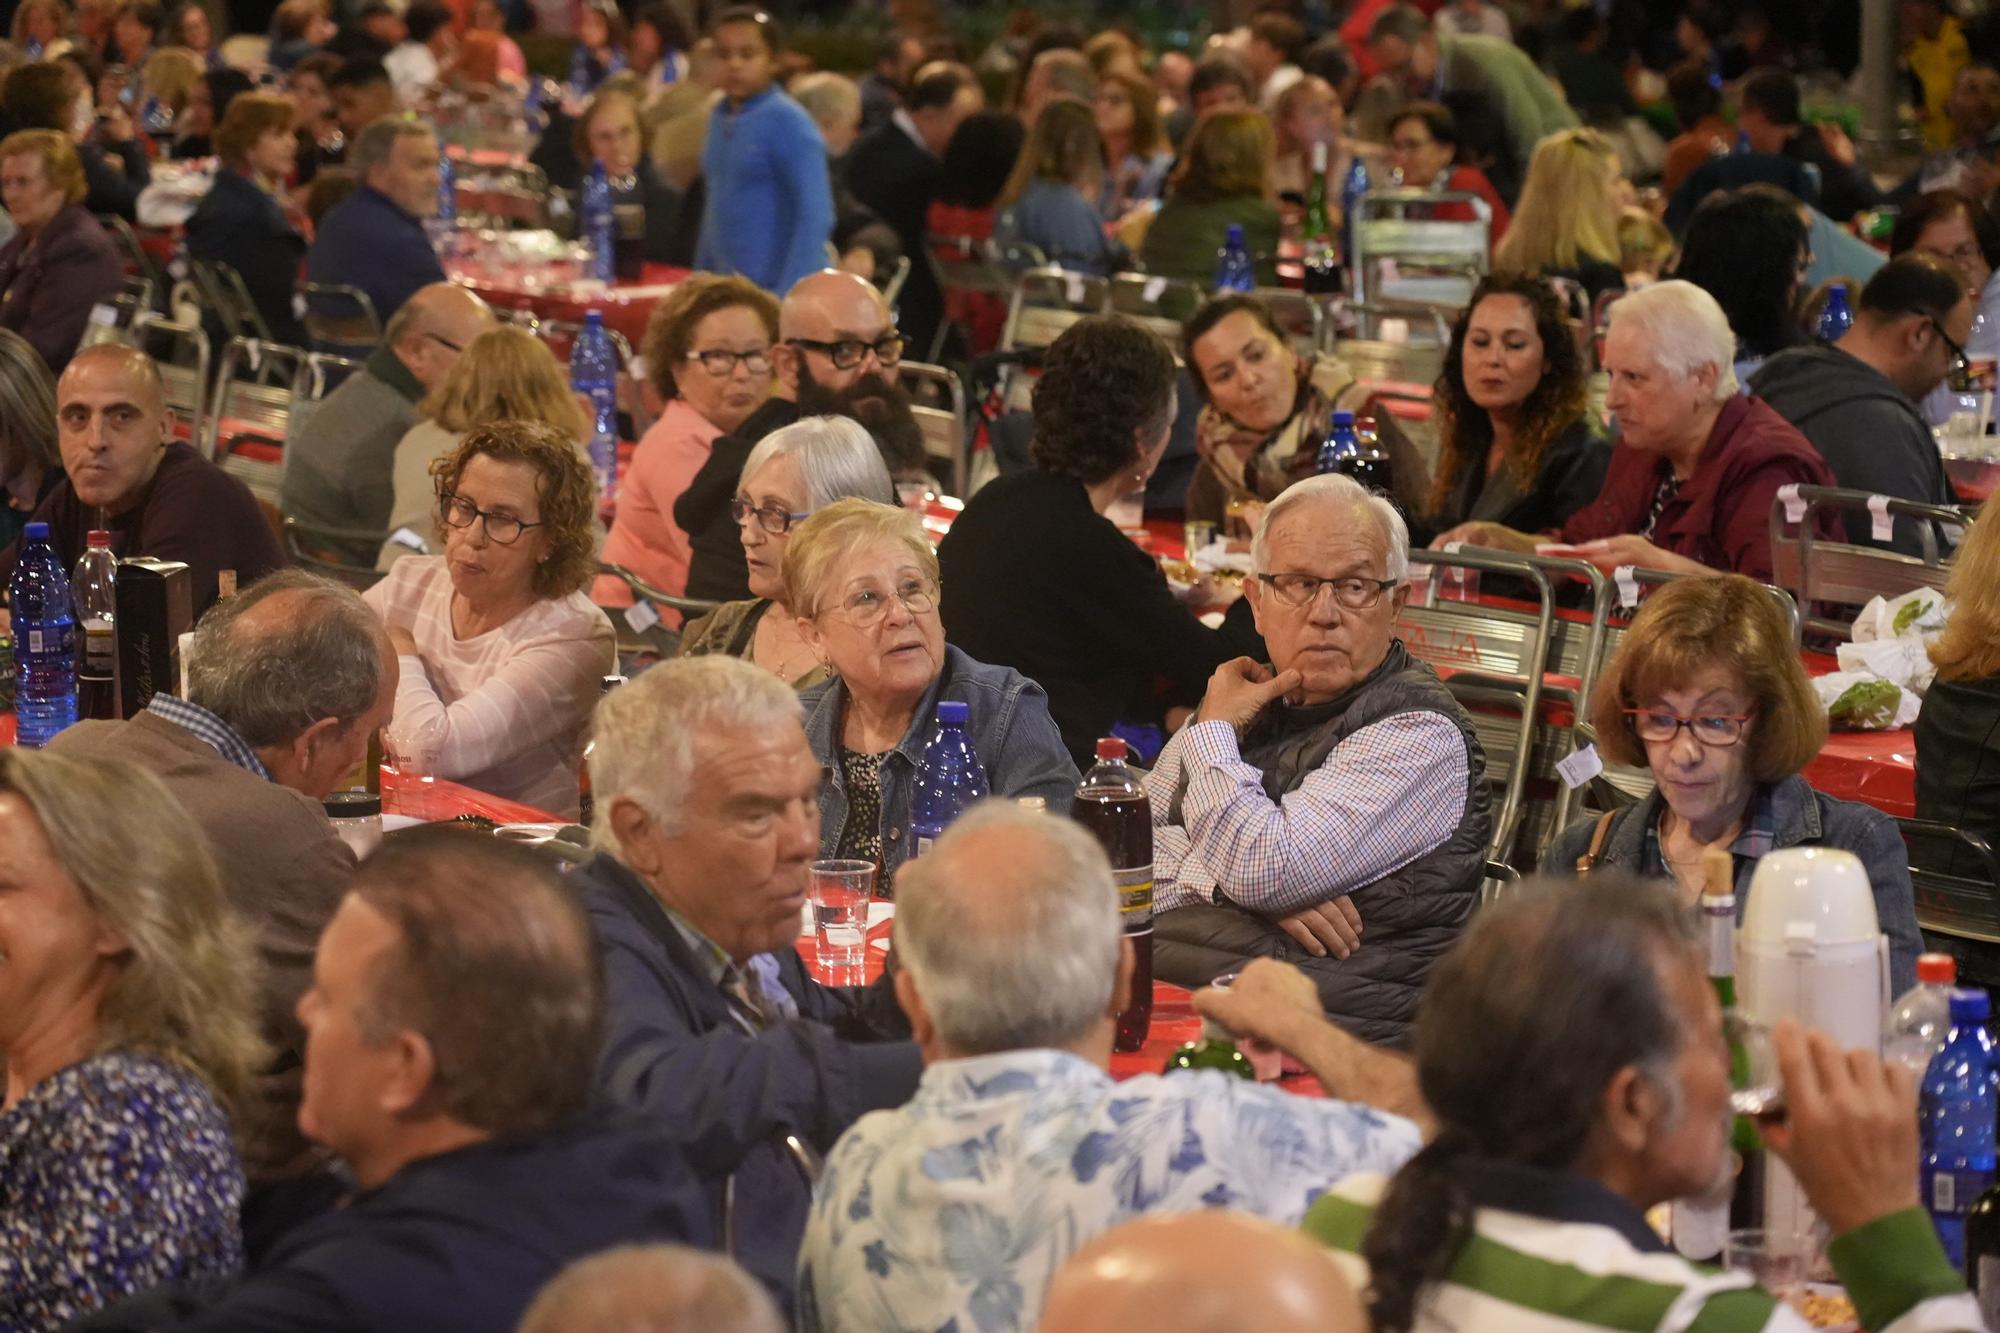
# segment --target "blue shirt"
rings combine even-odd
[[[307,258],[308,279],[314,283],[356,286],[367,293],[383,326],[416,290],[428,284],[444,281],[446,276],[421,219],[408,212],[385,195],[364,183],[325,216]]]
[[[833,229],[834,215],[824,141],[808,113],[774,86],[734,106],[726,97],[713,107],[702,158],[707,198],[694,265],[699,270],[743,276],[780,296],[798,279],[828,266],[827,243]]]
[[[1025,242],[1039,248],[1050,262],[1072,271],[1105,276],[1123,266],[1124,248],[1108,237],[1098,209],[1075,187],[1043,178],[1030,181],[1019,200],[999,213],[994,223],[993,238],[1000,243]]]
[[[1356,1171],[1392,1172],[1419,1150],[1419,1131],[1406,1120],[1357,1105],[1293,1094],[1209,1070],[1115,1081],[1098,1066],[1066,1052],[1042,1048],[931,1064],[907,1107],[866,1115],[841,1137],[821,1174],[801,1252],[798,1327],[805,1332],[953,1329],[997,1333],[1034,1327],[1055,1269],[1087,1240],[1136,1215],[1208,1207],[1236,1207],[1292,1226],[1334,1182]]]

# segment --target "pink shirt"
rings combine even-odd
[[[603,560],[623,566],[654,587],[676,596],[685,593],[691,554],[688,536],[672,519],[673,505],[705,463],[721,431],[681,398],[670,400],[661,416],[638,443],[617,495],[617,515],[602,551]],[[633,600],[630,589],[616,577],[599,576],[591,597],[601,607],[627,607]],[[679,614],[662,608],[662,617],[670,624],[679,624]]]

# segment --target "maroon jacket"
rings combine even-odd
[[[1736,572],[1767,583],[1773,576],[1768,522],[1776,490],[1789,483],[1835,486],[1831,472],[1809,441],[1763,401],[1739,393],[1724,403],[1695,469],[1660,515],[1650,540],[1662,550],[1698,561],[1720,572]],[[1604,485],[1597,499],[1574,514],[1563,528],[1562,540],[1571,544],[1640,531],[1667,463],[1665,458],[1620,442],[1614,447]],[[1827,536],[1836,536],[1829,521],[1824,523]]]
[[[110,300],[118,291],[125,273],[115,246],[96,219],[79,204],[62,208],[32,239],[20,232],[0,248],[0,326],[21,334],[36,350],[52,372],[60,374],[76,350],[94,303]]]

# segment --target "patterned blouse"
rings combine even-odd
[[[193,1074],[149,1055],[110,1052],[72,1065],[33,1087],[15,1108],[0,1114],[0,1330],[42,1330],[166,1282],[231,1275],[243,1264],[238,1216],[245,1184],[226,1117],[207,1086]]]
[[[879,867],[882,861],[881,823],[882,819],[880,772],[884,754],[864,754],[842,746],[840,757],[849,803],[848,815],[842,831],[837,851],[838,857],[872,861]],[[887,887],[877,875],[877,896],[888,896]]]

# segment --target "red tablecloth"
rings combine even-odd
[[[465,272],[453,273],[454,280],[460,281],[496,308],[529,311],[542,320],[580,322],[589,309],[602,310],[605,326],[618,332],[637,350],[653,309],[690,271],[665,265],[647,264],[639,284],[616,284],[608,289],[580,290],[567,285],[530,291]]]

